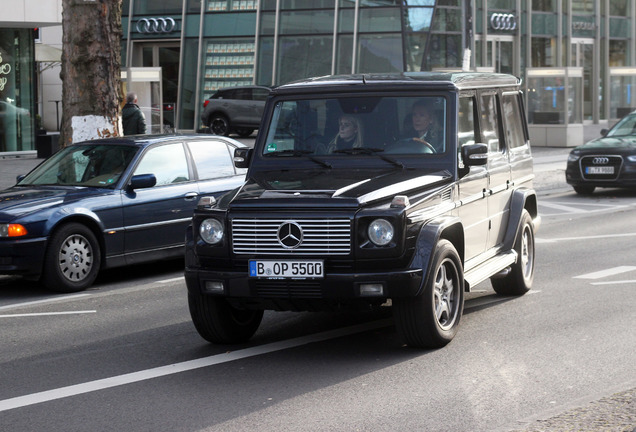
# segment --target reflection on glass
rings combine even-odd
[[[406,29],[413,31],[428,31],[430,28],[433,15],[433,8],[419,7],[417,8],[408,8],[406,16]]]

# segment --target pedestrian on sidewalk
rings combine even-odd
[[[126,97],[126,103],[122,110],[123,135],[127,135],[146,134],[146,124],[144,115],[137,104],[138,101],[136,93],[129,92]]]

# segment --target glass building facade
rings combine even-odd
[[[11,153],[31,150],[35,148],[34,138],[36,113],[34,92],[35,88],[34,38],[32,29],[17,28],[9,29],[0,29],[0,153]]]
[[[470,70],[504,72],[521,77],[526,85],[528,115],[535,131],[553,129],[575,138],[564,145],[577,145],[583,126],[608,123],[636,105],[633,87],[636,75],[635,30],[636,13],[633,0],[376,0],[165,0],[158,2],[147,0],[124,0],[123,67],[161,67],[164,115],[178,130],[198,130],[201,126],[198,118],[204,100],[219,88],[246,84],[277,85],[304,78],[332,74],[442,70]]]

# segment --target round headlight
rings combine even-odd
[[[207,243],[213,245],[219,243],[223,239],[224,233],[223,225],[220,221],[216,219],[210,218],[203,221],[200,226],[199,231],[201,238]]]
[[[384,246],[388,244],[392,241],[394,234],[394,228],[391,223],[384,219],[376,219],[369,224],[368,230],[368,234],[369,240],[373,243],[378,246]]]

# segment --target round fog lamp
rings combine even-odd
[[[391,223],[384,219],[376,219],[369,224],[368,230],[368,234],[369,240],[373,243],[378,246],[384,246],[388,244],[392,241],[394,234],[394,228]]]
[[[220,242],[223,238],[224,233],[223,226],[219,220],[215,219],[206,219],[200,224],[199,232],[201,237],[206,243],[211,244],[216,244]]]

